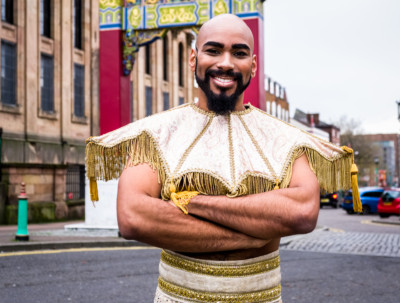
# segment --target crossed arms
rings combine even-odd
[[[159,247],[176,251],[187,252],[212,252],[259,248],[264,246],[271,240],[284,236],[312,231],[315,227],[317,221],[319,208],[319,186],[315,175],[310,168],[304,154],[293,163],[291,183],[288,188],[252,195],[234,198],[230,198],[223,196],[198,196],[192,199],[189,205],[189,215],[185,215],[169,201],[164,201],[160,199],[161,186],[158,182],[157,172],[153,171],[148,164],[143,164],[125,168],[119,180],[117,202],[117,212],[119,228],[122,236],[128,239],[133,239]]]

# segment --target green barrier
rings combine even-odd
[[[21,182],[21,192],[19,196],[18,197],[19,200],[18,205],[18,228],[17,230],[15,239],[18,241],[29,241],[29,235],[27,227],[28,219],[28,205],[27,196],[25,192],[25,183]]]

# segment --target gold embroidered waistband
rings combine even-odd
[[[175,297],[191,300],[195,302],[210,302],[227,303],[260,302],[272,302],[280,298],[281,294],[281,286],[280,284],[272,288],[265,290],[252,292],[242,293],[216,293],[193,290],[188,288],[182,287],[172,283],[166,281],[159,276],[158,284],[159,288],[163,291]]]
[[[194,261],[182,258],[178,256],[171,254],[164,250],[161,253],[161,262],[165,262],[164,263],[175,268],[198,274],[209,275],[217,277],[239,277],[246,276],[263,273],[278,268],[280,265],[280,259],[279,255],[275,256],[270,259],[264,260],[250,264],[236,265],[217,265],[199,262]]]

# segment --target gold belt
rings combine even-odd
[[[179,298],[188,299],[197,302],[236,303],[250,302],[271,302],[279,299],[281,295],[281,286],[280,284],[272,288],[265,290],[255,292],[245,293],[215,293],[193,290],[180,286],[174,284],[166,281],[159,277],[158,283],[158,287],[163,291]]]
[[[252,262],[239,263],[233,262],[212,262],[184,257],[168,251],[162,250],[161,255],[161,264],[164,264],[183,272],[194,273],[192,274],[203,276],[203,281],[208,281],[205,283],[212,283],[218,280],[218,283],[224,283],[221,279],[226,280],[224,290],[214,286],[211,291],[209,288],[196,287],[193,283],[199,276],[190,283],[181,283],[180,277],[171,273],[171,276],[165,273],[160,275],[158,282],[158,287],[165,293],[173,297],[189,302],[217,302],[221,303],[266,302],[276,302],[280,299],[281,293],[281,286],[279,282],[270,284],[264,288],[243,288],[239,292],[234,285],[243,279],[243,283],[249,279],[260,279],[260,275],[273,275],[272,270],[279,270],[280,262],[279,254],[266,258],[261,258]],[[188,276],[183,274],[182,279],[188,279]],[[232,293],[229,289],[232,282]],[[232,281],[236,279],[236,282]]]
[[[179,258],[163,250],[161,253],[161,261],[173,267],[198,274],[210,275],[214,276],[227,277],[238,277],[245,276],[262,273],[268,271],[278,268],[280,265],[280,259],[279,255],[270,259],[246,265],[215,265],[207,263],[201,263],[185,259]]]

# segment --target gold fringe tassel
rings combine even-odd
[[[356,212],[362,212],[362,205],[359,193],[357,176],[358,172],[358,169],[354,161],[354,153],[352,149],[346,146],[342,146],[342,149],[347,152],[351,154],[352,158],[352,163],[350,173],[351,171],[351,177],[353,204],[353,210]]]
[[[128,166],[134,166],[141,163],[148,163],[153,169],[158,171],[158,176],[160,184],[164,184],[166,174],[162,159],[153,138],[147,133],[147,132],[143,132],[134,138],[125,140],[120,143],[110,147],[99,144],[89,138],[86,148],[87,177],[89,178],[90,184],[91,197],[92,201],[98,200],[97,185],[96,180],[102,180],[106,181],[119,178],[124,168]]]
[[[89,183],[90,193],[91,201],[97,201],[99,200],[98,191],[97,182],[95,178],[91,178],[89,179]]]
[[[176,193],[176,188],[175,186],[172,182],[169,187],[170,189],[171,195],[171,199],[176,206],[181,209],[183,213],[187,215],[189,213],[187,205],[189,204],[191,199],[199,194],[199,192],[195,191],[185,191]]]

